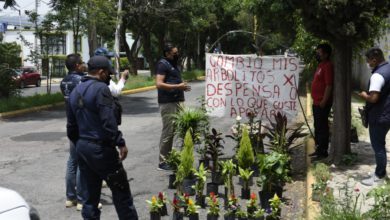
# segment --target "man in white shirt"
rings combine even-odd
[[[112,79],[111,79],[108,86],[111,92],[111,93],[114,97],[118,97],[121,93],[122,89],[123,89],[129,74],[129,72],[127,69],[121,74],[120,78],[116,84]],[[96,49],[94,55],[97,56],[104,56],[108,58],[109,60],[113,57],[115,57],[115,53],[114,52],[110,52],[107,48],[103,47],[101,47]]]
[[[362,184],[370,186],[383,182],[386,176],[387,157],[386,152],[385,141],[386,135],[390,128],[390,64],[385,61],[383,53],[379,48],[372,48],[366,52],[366,60],[369,68],[372,69],[372,75],[370,79],[368,93],[364,91],[359,94],[362,98],[366,100],[366,107],[369,129],[370,140],[375,154],[376,164],[375,173],[368,178],[363,180]]]

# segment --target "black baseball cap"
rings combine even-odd
[[[89,70],[104,69],[109,71],[111,75],[112,74],[116,74],[116,73],[109,59],[104,56],[93,56],[93,57],[89,59],[88,64],[88,68]]]

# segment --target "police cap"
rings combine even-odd
[[[104,56],[93,56],[88,62],[88,69],[91,70],[104,69],[109,71],[111,75],[112,74],[116,74],[116,73],[108,58],[107,58]]]

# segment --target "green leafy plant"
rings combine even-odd
[[[237,210],[237,212],[235,214],[237,218],[247,218],[248,217],[248,213],[246,211],[242,210]]]
[[[273,189],[273,187],[278,185],[281,186],[286,182],[290,182],[291,178],[289,175],[290,166],[289,164],[290,158],[288,155],[279,153],[274,151],[268,154],[260,154],[257,156],[259,168],[260,175],[256,184],[263,189],[261,190],[265,190],[269,191]]]
[[[242,137],[240,142],[240,146],[237,153],[236,157],[237,157],[239,167],[243,168],[244,169],[250,169],[254,162],[254,155],[251,143],[249,136],[248,131],[245,127],[243,130]]]
[[[204,167],[203,163],[201,163],[198,171],[194,171],[194,175],[197,177],[197,181],[196,183],[193,187],[195,190],[197,195],[202,196],[203,194],[204,186],[206,182],[207,177],[206,174],[207,173]]]
[[[208,125],[208,119],[209,121],[207,114],[200,108],[193,108],[181,106],[178,112],[174,114],[173,115],[173,123],[175,127],[175,130],[179,137],[184,138],[186,134],[186,132],[190,129],[191,136],[194,142],[197,143],[200,139],[201,132],[203,128],[207,123]]]
[[[254,172],[248,169],[242,169],[240,166],[239,168],[239,175],[241,178],[243,182],[243,188],[245,189],[249,189],[249,181],[251,176],[252,176],[253,173]]]
[[[222,133],[219,133],[215,130],[217,129],[212,128],[211,132],[212,133],[207,135],[207,145],[206,156],[209,160],[213,161],[213,165],[211,168],[213,172],[216,172],[218,169],[218,160],[221,155],[223,155],[223,153],[222,151],[224,147],[221,142],[223,142],[223,138],[221,137]]]
[[[194,171],[193,166],[194,160],[194,156],[193,151],[194,145],[192,141],[191,135],[189,130],[188,130],[185,136],[183,150],[181,151],[180,162],[177,173],[176,174],[176,179],[175,183],[182,183],[182,181],[186,178],[191,178],[193,175]]]
[[[16,77],[18,77],[16,73],[12,70],[7,68],[4,68],[4,66],[0,65],[0,98],[8,98],[13,96],[17,96],[19,94],[20,90],[19,91],[15,82]]]
[[[368,192],[367,197],[368,198],[373,198],[374,200],[374,204],[373,204],[371,209],[366,213],[365,212],[365,217],[367,217],[373,219],[390,219],[390,196],[389,198],[390,192],[390,186],[389,182],[386,182],[386,184],[377,187]]]
[[[190,197],[187,202],[187,210],[186,210],[188,215],[192,215],[198,213],[198,208],[199,210],[200,206],[196,205],[192,199]]]
[[[287,127],[287,117],[279,112],[274,116],[275,122],[270,121],[270,126],[264,126],[268,131],[266,135],[271,141],[269,145],[273,151],[280,153],[290,153],[291,149],[296,147],[303,146],[303,141],[297,142],[296,143],[297,139],[304,137],[307,135],[303,130],[303,123],[297,124],[290,128]]]
[[[229,195],[228,199],[228,203],[226,209],[226,216],[234,216],[237,211],[240,210],[240,205],[239,205],[237,197],[233,194],[232,194],[230,195]]]
[[[219,206],[220,204],[217,196],[212,192],[211,192],[209,196],[209,197],[206,198],[209,207],[208,214],[211,215],[215,216],[219,216],[220,209]]]
[[[277,219],[279,217],[280,211],[280,207],[282,203],[282,202],[278,196],[276,195],[278,194],[274,194],[274,197],[269,200],[270,204],[271,211],[270,216],[274,218],[275,219]]]
[[[169,166],[172,169],[173,173],[176,173],[180,164],[180,159],[181,155],[179,151],[173,148],[164,159],[165,161]]]
[[[228,161],[223,161],[220,163],[222,168],[222,173],[224,180],[225,187],[228,189],[228,195],[234,195],[234,190],[233,177],[236,173],[236,166],[233,162],[233,160],[226,160]]]
[[[255,218],[259,218],[264,217],[265,211],[264,209],[260,208],[258,209],[253,213],[253,217]]]
[[[331,178],[331,174],[327,165],[323,163],[317,163],[312,170],[312,175],[313,175],[315,179],[315,183],[312,186],[312,187],[314,191],[318,191],[320,195],[326,188],[327,184],[327,183]]]
[[[163,204],[158,202],[157,198],[154,196],[153,195],[151,200],[149,200],[145,201],[149,204],[151,214],[153,211],[154,213],[158,213],[161,208],[162,208]]]
[[[323,196],[321,199],[321,210],[320,214],[316,220],[325,220],[329,219],[340,220],[361,220],[366,219],[361,213],[361,208],[363,200],[359,200],[360,197],[363,196],[358,188],[352,188],[350,183],[349,176],[348,179],[340,190],[339,193],[339,198],[341,199],[336,199],[332,196]],[[375,219],[386,219],[381,216],[378,218],[372,218]]]
[[[234,142],[235,140],[236,144],[235,148],[237,151],[240,145],[240,141],[242,136],[242,128],[241,117],[239,116],[237,116],[235,123],[231,128],[232,134],[230,135],[226,135],[226,137],[231,138]]]

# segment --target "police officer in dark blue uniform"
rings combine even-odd
[[[110,91],[107,86],[110,80],[110,74],[116,73],[107,58],[103,56],[94,56],[88,62],[89,75],[82,79],[82,83],[75,88],[70,95],[69,100],[67,120],[67,134],[70,140],[76,143],[76,150],[79,158],[80,178],[83,189],[82,195],[83,203],[82,215],[84,219],[100,219],[100,211],[98,208],[101,192],[102,180],[106,181],[112,192],[113,200],[119,219],[124,220],[137,220],[138,218],[136,210],[134,206],[126,172],[123,167],[122,162],[126,157],[128,152],[125,141],[122,136],[122,134],[118,129],[118,123],[119,119],[116,115],[116,106]]]
[[[69,157],[67,163],[66,178],[66,199],[65,206],[68,208],[74,206],[78,203],[81,203],[81,192],[82,188],[79,182],[79,175],[77,158],[77,154],[74,143],[70,141]],[[69,54],[65,60],[65,64],[69,72],[60,83],[60,88],[65,100],[65,104],[67,105],[69,96],[73,89],[81,82],[81,78],[86,74],[82,71],[83,63],[81,56],[78,54]]]

